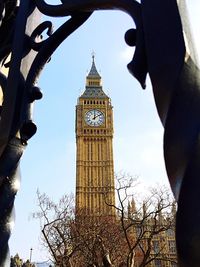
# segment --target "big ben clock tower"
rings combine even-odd
[[[76,108],[76,145],[77,149],[76,154],[76,214],[84,213],[84,214],[92,217],[105,216],[110,216],[115,217],[115,209],[105,203],[115,204],[114,179],[113,152],[113,147],[112,143],[113,139],[113,115],[111,101],[109,97],[103,91],[101,83],[101,77],[98,72],[95,65],[94,57],[93,55],[91,69],[86,78],[86,85],[84,93],[78,98],[78,102]]]

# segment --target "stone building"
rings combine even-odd
[[[78,98],[78,102],[76,108],[76,145],[77,149],[76,156],[76,214],[83,212],[85,216],[86,213],[89,217],[107,216],[115,217],[115,210],[105,203],[115,204],[114,174],[113,157],[113,109],[110,98],[104,93],[101,82],[101,77],[98,72],[95,65],[94,56],[93,56],[91,69],[86,78],[86,83],[85,90],[82,95]]]

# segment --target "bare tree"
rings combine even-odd
[[[39,212],[34,213],[34,217],[40,219],[43,238],[43,243],[48,249],[56,265],[62,267],[123,267],[143,267],[156,261],[167,261],[176,264],[176,254],[174,242],[174,222],[176,210],[174,201],[171,195],[167,189],[163,187],[150,188],[144,197],[137,198],[136,193],[138,186],[138,180],[126,175],[118,175],[116,191],[117,203],[114,207],[116,210],[116,217],[114,221],[112,217],[100,217],[96,218],[88,216],[88,212],[81,211],[81,216],[74,215],[74,197],[66,195],[56,204],[45,194],[37,193],[38,198]],[[105,194],[105,201],[107,200]]]
[[[53,260],[57,266],[70,267],[71,263],[70,261],[72,256],[76,249],[76,247],[74,247],[74,243],[72,239],[71,230],[74,224],[74,195],[65,195],[60,199],[58,203],[53,202],[46,194],[41,194],[37,190],[37,195],[39,211],[32,214],[34,218],[40,219],[41,228],[42,234],[42,242],[44,246],[48,249]]]
[[[76,266],[83,266],[108,267],[115,266],[111,264],[111,259],[114,264],[117,260],[117,258],[120,258],[121,242],[120,233],[118,225],[113,220],[113,218],[109,217],[102,217],[98,218],[86,216],[87,212],[82,211],[82,217],[81,215],[77,221],[76,219],[76,226],[73,234],[76,240],[75,243],[78,244],[79,248],[76,253],[77,257]]]
[[[114,227],[110,218],[104,218],[95,221],[87,216],[82,215],[80,220],[75,220],[74,207],[74,199],[73,195],[64,195],[58,203],[53,202],[46,194],[40,194],[38,190],[37,195],[39,211],[34,213],[33,217],[41,220],[40,221],[42,234],[42,243],[48,250],[54,263],[60,267],[88,266],[98,267],[103,266],[108,267],[112,266],[110,261],[108,249],[113,250],[119,243],[116,239],[118,238],[118,234],[113,232],[119,230]],[[86,214],[83,210],[82,214]]]
[[[117,175],[116,179],[117,187],[116,185],[117,204],[115,208],[118,216],[118,220],[121,228],[121,234],[126,244],[126,250],[125,252],[126,256],[124,260],[124,266],[131,267],[137,266],[142,267],[146,266],[154,261],[167,261],[177,265],[175,246],[175,223],[176,205],[170,191],[165,187],[158,187],[151,188],[146,192],[146,196],[137,201],[137,193],[138,180],[128,175]],[[173,253],[171,253],[168,242],[168,238],[173,245]]]

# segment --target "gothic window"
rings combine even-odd
[[[101,146],[101,159],[104,160],[104,147],[102,143]]]
[[[141,236],[141,227],[137,226],[136,227],[135,232],[136,230],[136,236],[139,237]]]
[[[89,144],[87,144],[87,152],[88,160],[90,160],[90,153]]]
[[[93,186],[93,168],[91,168],[91,177],[90,186]],[[92,157],[91,158],[92,160]]]
[[[153,248],[155,254],[156,252],[156,255],[159,251],[159,241],[153,241]]]
[[[89,178],[90,176],[90,172],[88,167],[87,174],[87,178],[88,176],[87,182],[87,186],[91,185],[90,184]]]
[[[161,260],[155,259],[155,267],[162,267],[161,262]]]
[[[171,241],[168,241],[169,248],[169,252],[172,253],[176,253],[176,245],[174,240],[169,240]]]
[[[102,159],[101,158],[100,154],[101,156],[101,149],[100,151],[101,148],[99,143],[98,146],[98,160]]]
[[[93,157],[93,146],[91,142],[91,157],[90,157],[92,161]]]
[[[173,229],[169,229],[167,230],[167,234],[170,238],[171,237],[175,236],[175,233]]]

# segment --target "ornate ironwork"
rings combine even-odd
[[[0,127],[0,189],[1,193],[0,210],[0,266],[9,266],[8,242],[12,217],[14,199],[17,192],[16,184],[19,178],[19,162],[28,140],[36,131],[36,126],[32,119],[32,106],[34,101],[41,98],[42,94],[37,84],[38,77],[44,66],[58,46],[73,32],[88,19],[95,10],[119,9],[129,14],[135,22],[136,29],[129,29],[125,35],[125,39],[128,45],[135,46],[135,52],[132,60],[128,65],[128,69],[144,89],[147,72],[149,73],[152,83],[156,106],[162,123],[165,129],[164,138],[164,153],[167,172],[172,190],[178,202],[177,223],[176,231],[179,266],[184,267],[197,267],[200,262],[199,248],[200,244],[200,227],[199,223],[200,213],[198,206],[200,198],[200,155],[199,139],[200,89],[199,71],[195,54],[192,44],[187,20],[186,9],[184,0],[141,0],[141,3],[131,0],[60,0],[60,4],[55,5],[49,4],[43,0],[0,0],[0,58],[1,66],[9,67],[9,73],[7,78],[1,71],[0,78],[0,83],[3,95],[2,99]],[[40,22],[41,13],[53,17],[64,16],[71,17],[53,33],[51,21]],[[40,36],[46,30],[49,37],[41,41]],[[9,62],[5,63],[10,53],[11,57]]]

